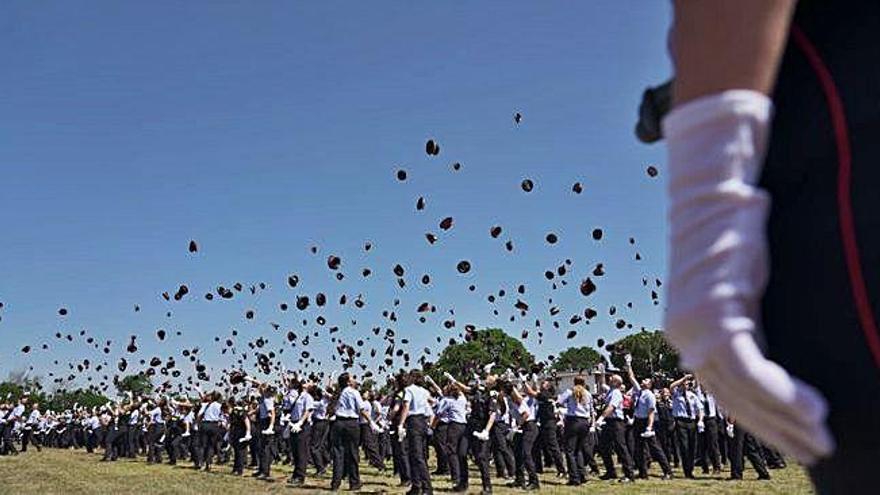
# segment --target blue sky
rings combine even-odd
[[[638,327],[656,328],[662,316],[640,279],[662,277],[665,265],[663,147],[640,145],[631,134],[641,89],[669,77],[665,38],[669,17],[668,2],[324,2],[106,2],[87,9],[69,2],[3,2],[0,13],[0,207],[0,337],[0,374],[32,365],[41,376],[84,358],[114,365],[130,335],[139,334],[140,358],[178,356],[181,348],[201,346],[203,361],[216,368],[230,364],[212,339],[238,329],[237,345],[261,335],[281,344],[284,335],[268,326],[271,320],[304,335],[299,319],[323,314],[348,342],[370,335],[372,326],[387,326],[380,313],[399,297],[397,334],[411,340],[412,355],[458,333],[443,329],[444,312],[454,308],[456,325],[501,326],[514,335],[531,328],[526,344],[539,357],[626,334],[613,327],[618,316]],[[278,304],[321,290],[334,302],[322,311],[280,313]],[[235,284],[268,283],[268,290],[227,301],[204,301],[205,291]],[[542,274],[568,258],[573,262],[568,286],[553,292]],[[598,261],[607,269],[596,294],[585,300],[576,287]],[[568,317],[590,305],[601,313],[591,325],[577,324],[578,337],[567,341]],[[509,322],[517,284],[527,283],[530,317]],[[330,370],[331,343],[324,327],[308,348]],[[80,331],[115,344],[109,359],[81,341]],[[166,303],[159,295],[185,282],[192,291],[182,302]],[[341,256],[346,280],[338,283],[325,265],[329,253]],[[438,313],[420,325],[414,309],[422,300],[437,305]],[[335,305],[341,293],[364,296],[364,309]],[[397,262],[406,267],[407,288],[399,290],[391,270]],[[550,329],[549,298],[561,309],[559,330]],[[441,155],[429,158],[423,150],[428,137],[441,143]],[[495,318],[486,294],[506,290]],[[447,215],[456,218],[453,230],[442,234],[436,224]],[[466,258],[474,267],[468,275],[458,275],[455,264]],[[518,186],[525,177],[535,181],[535,191],[526,195]],[[55,340],[55,331],[75,334],[74,344]],[[505,229],[500,239],[490,239],[488,229],[497,223]],[[533,323],[541,318],[545,336],[540,346]],[[303,282],[293,291],[285,283],[292,272]],[[190,238],[201,244],[197,256],[186,253]],[[601,243],[589,238],[595,226],[606,231]],[[441,236],[433,247],[424,240],[428,230]],[[158,327],[172,335],[161,344],[154,336]],[[552,247],[543,240],[552,230],[561,240]],[[651,163],[661,170],[653,180],[644,171]],[[417,197],[426,197],[427,209],[415,212]],[[394,179],[399,168],[409,171],[406,183]],[[575,181],[584,183],[583,195],[570,193]],[[428,288],[418,282],[424,272],[433,278]],[[503,249],[506,238],[516,243],[513,254]],[[374,336],[365,348],[385,348]],[[525,118],[519,127],[511,119],[518,110]],[[253,321],[243,318],[247,308],[257,311]],[[359,276],[365,266],[374,270],[370,278]],[[375,247],[364,254],[365,240]]]

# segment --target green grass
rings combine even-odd
[[[197,493],[201,494],[264,493],[313,493],[329,487],[329,478],[310,476],[305,489],[293,489],[286,486],[285,481],[291,470],[288,466],[273,466],[274,483],[254,480],[247,476],[235,477],[228,474],[231,469],[228,465],[217,465],[212,473],[198,472],[187,466],[147,465],[142,458],[137,460],[121,460],[114,463],[98,462],[99,456],[79,451],[45,449],[40,453],[31,451],[15,457],[0,457],[0,494],[180,494]],[[702,477],[696,480],[679,479],[664,481],[655,478],[629,485],[619,485],[612,482],[592,481],[576,489],[568,488],[552,474],[543,476],[541,493],[564,494],[614,493],[639,494],[790,494],[813,493],[805,471],[793,463],[788,469],[771,471],[774,479],[768,482],[755,481],[756,474],[747,467],[744,481],[730,482],[721,477]],[[395,477],[377,475],[374,468],[362,467],[361,474],[364,485],[363,493],[401,493]],[[447,477],[435,477],[435,492],[448,491],[451,487]],[[502,480],[495,480],[494,492],[498,494],[525,493],[504,488]],[[472,476],[472,492],[478,492],[479,480],[477,476]]]

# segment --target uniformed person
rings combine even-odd
[[[681,459],[681,464],[686,478],[694,478],[693,470],[696,451],[697,425],[702,422],[702,408],[696,395],[692,390],[694,377],[690,374],[685,374],[682,378],[669,384],[672,391],[672,411],[676,426],[676,441]]]
[[[653,391],[653,379],[645,378],[641,382],[637,380],[631,365],[630,356],[627,354],[627,371],[629,379],[633,387],[634,401],[634,424],[635,460],[639,473],[639,478],[648,479],[648,461],[649,457],[660,464],[663,474],[663,480],[672,479],[672,471],[665,454],[657,439],[655,428],[657,413],[656,397]]]

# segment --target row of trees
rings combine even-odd
[[[32,402],[40,404],[41,410],[61,411],[72,408],[76,404],[90,408],[106,404],[111,399],[92,390],[79,388],[71,390],[63,389],[47,392],[43,388],[39,378],[28,378],[24,372],[11,372],[6,381],[0,382],[0,402],[10,401],[17,402],[22,395],[28,394]],[[149,394],[154,388],[149,376],[142,374],[131,374],[120,379],[115,383],[120,395],[130,391],[135,394]]]
[[[549,369],[540,371],[563,372],[568,371],[589,372],[600,362],[609,363],[618,369],[624,367],[624,354],[632,354],[632,366],[637,376],[676,375],[680,373],[678,353],[666,340],[661,331],[643,331],[619,339],[606,346],[609,358],[590,346],[572,347],[564,350],[552,359]],[[451,345],[445,348],[436,363],[430,366],[428,371],[435,378],[445,372],[465,380],[488,363],[494,362],[499,369],[536,370],[535,357],[528,352],[521,342],[500,329],[487,329],[472,333],[468,341]]]

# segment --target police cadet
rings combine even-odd
[[[203,464],[202,469],[209,472],[215,453],[215,446],[219,443],[219,438],[222,433],[220,425],[222,414],[221,395],[217,390],[208,394],[205,398],[207,403],[197,419],[199,423],[199,428],[201,439],[202,453],[201,458],[195,461],[201,460]]]
[[[42,417],[39,408],[39,404],[35,402],[31,406],[31,411],[26,420],[21,440],[22,444],[22,452],[26,452],[29,443],[33,443],[36,449],[40,452],[41,446],[37,435],[38,425]]]
[[[737,424],[736,420],[728,414],[727,420],[726,431],[727,436],[731,439],[730,464],[730,480],[741,480],[743,476],[743,471],[744,457],[747,457],[755,470],[758,474],[758,480],[770,480],[771,477],[768,471],[757,440],[750,434]]]
[[[227,409],[229,412],[229,442],[233,452],[233,459],[232,474],[236,476],[242,476],[244,471],[245,457],[245,450],[251,437],[250,431],[251,425],[247,413],[247,409],[246,405],[243,401],[230,398],[227,402]]]
[[[428,417],[432,414],[430,393],[423,386],[423,375],[421,371],[414,369],[408,374],[408,385],[404,390],[404,397],[401,415],[401,423],[398,427],[398,438],[407,442],[407,447],[410,453],[411,481],[411,488],[407,493],[411,495],[433,493],[425,452],[428,433]]]
[[[454,487],[458,487],[462,478],[461,465],[458,453],[460,443],[465,432],[467,421],[467,401],[452,375],[448,373],[443,374],[449,382],[443,390],[442,397],[438,403],[432,425],[435,435],[442,424],[445,431],[444,437],[441,441],[441,448],[445,456],[450,477]],[[430,377],[426,377],[426,381],[437,391],[441,390]]]
[[[148,412],[148,432],[147,436],[148,448],[148,463],[161,463],[161,450],[165,435],[165,425],[164,412],[165,398],[158,401]]]
[[[406,386],[407,377],[404,373],[400,373],[391,379],[392,386],[394,391],[391,397],[391,403],[389,415],[389,424],[392,448],[392,456],[394,468],[400,480],[399,486],[406,488],[411,487],[411,470],[409,453],[405,439],[398,437],[398,432],[401,431],[401,414],[403,409],[404,395],[404,390]]]
[[[260,395],[257,413],[258,426],[255,430],[259,432],[258,453],[258,470],[252,476],[267,481],[271,481],[271,465],[274,459],[276,418],[275,403],[275,388],[269,384],[260,382],[250,377],[245,379],[257,385]]]
[[[378,436],[380,429],[375,421],[379,415],[374,404],[372,391],[366,389],[361,396],[364,402],[364,409],[366,413],[358,418],[358,423],[360,431],[360,444],[363,448],[369,464],[381,472],[384,472],[385,468],[383,460],[380,451]]]
[[[712,467],[712,474],[718,474],[721,472],[719,443],[719,431],[720,425],[718,410],[714,395],[710,392],[706,390],[702,384],[698,382],[695,392],[701,404],[704,413],[703,418],[703,433],[699,435],[702,471],[705,475],[709,473],[709,467],[710,463]]]
[[[293,379],[292,386],[300,392],[293,404],[290,414],[291,429],[290,440],[290,447],[294,468],[293,472],[288,482],[289,486],[300,487],[304,485],[307,466],[309,462],[311,442],[312,424],[312,415],[315,408],[315,401],[309,390],[310,384],[303,384],[299,379]]]
[[[663,472],[663,480],[672,479],[672,472],[667,458],[658,441],[654,427],[656,422],[657,412],[656,398],[652,389],[654,381],[650,378],[646,378],[639,382],[636,378],[631,363],[631,355],[626,354],[626,366],[629,379],[633,387],[634,401],[634,425],[635,459],[639,473],[639,478],[648,479],[648,456],[659,463]]]
[[[557,478],[566,477],[566,469],[559,443],[559,428],[556,407],[557,392],[553,383],[548,380],[543,380],[536,398],[538,402],[538,409],[537,413],[539,426],[538,447],[538,460],[543,453],[553,461]]]
[[[620,482],[628,483],[633,481],[632,459],[625,442],[625,423],[623,409],[622,378],[616,374],[611,376],[609,383],[609,388],[605,398],[605,407],[596,424],[601,430],[600,451],[606,472],[600,479],[607,480],[617,478],[616,469],[613,461],[612,452],[616,454],[623,468],[624,477],[619,479]],[[604,375],[601,380],[604,382]]]
[[[310,393],[315,401],[313,410],[311,416],[312,427],[310,445],[310,451],[311,461],[317,471],[318,476],[325,474],[329,459],[329,451],[327,447],[329,436],[329,431],[328,410],[330,403],[328,395],[319,385],[315,384],[310,388]]]
[[[470,395],[470,413],[467,418],[467,426],[459,444],[457,455],[459,462],[459,469],[460,475],[453,488],[453,492],[466,493],[469,485],[469,471],[467,463],[468,454],[472,455],[480,473],[481,481],[481,495],[488,495],[492,493],[489,459],[490,432],[494,425],[498,410],[497,400],[492,398],[490,394],[496,383],[496,377],[488,373],[490,368],[486,368],[487,374],[484,384],[478,382],[468,387],[450,376],[451,382],[463,392]]]
[[[537,415],[537,391],[530,386],[525,376],[519,375],[522,392],[514,387],[510,389],[511,396],[517,407],[515,414],[519,416],[521,433],[516,436],[514,442],[515,464],[515,478],[511,486],[530,491],[539,489],[540,485],[537,473],[534,455],[535,451],[534,447],[538,436]],[[526,483],[526,473],[529,479]]]
[[[593,410],[592,397],[586,387],[586,381],[581,375],[574,378],[572,388],[565,391],[557,399],[557,403],[565,409],[563,428],[566,447],[566,454],[567,468],[569,479],[567,485],[572,486],[578,486],[587,480],[585,465],[585,461],[593,457],[593,443],[590,434],[591,419]]]
[[[367,416],[364,402],[360,393],[355,387],[355,380],[347,373],[342,373],[337,380],[337,388],[339,392],[335,412],[335,420],[331,427],[332,452],[333,456],[331,490],[338,491],[344,474],[348,476],[350,490],[355,491],[361,488],[358,463],[359,463],[359,455],[360,431],[357,418]]]
[[[702,408],[696,395],[692,390],[693,384],[693,375],[687,373],[681,378],[669,384],[672,391],[672,410],[676,425],[676,437],[683,470],[686,478],[695,478],[693,473],[697,432],[697,424],[702,422]]]

